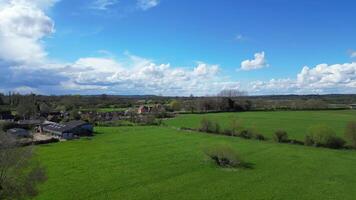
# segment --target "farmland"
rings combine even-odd
[[[178,128],[183,127],[194,128],[198,128],[202,119],[206,118],[219,123],[224,128],[228,128],[232,120],[236,119],[245,127],[254,129],[269,138],[272,138],[272,136],[276,130],[281,129],[287,131],[289,137],[294,139],[303,140],[309,128],[314,125],[319,124],[326,125],[333,129],[338,136],[343,136],[347,122],[356,120],[356,111],[348,110],[342,110],[340,111],[290,111],[268,112],[251,112],[229,113],[198,114],[191,114],[181,115],[171,120],[167,120],[165,123],[170,126],[173,126]]]
[[[138,127],[100,127],[96,128],[97,135],[93,138],[89,139],[84,138],[77,140],[37,147],[38,158],[47,169],[48,181],[40,186],[40,195],[35,199],[166,199],[310,199],[354,199],[356,192],[354,188],[356,181],[356,151],[332,150],[326,149],[241,139],[240,138],[181,131],[171,127]],[[231,170],[219,168],[205,157],[202,149],[217,144],[227,144],[236,149],[245,160],[253,165],[253,169],[241,169]],[[175,123],[183,118],[178,118],[168,123]],[[251,113],[240,113],[247,116]]]

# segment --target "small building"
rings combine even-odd
[[[86,122],[78,120],[79,121],[71,121],[63,124],[55,123],[49,123],[42,128],[45,133],[48,133],[63,139],[71,139],[75,137],[76,136],[92,136],[93,132],[93,126],[90,124]]]
[[[350,109],[356,110],[356,104],[350,104]]]
[[[142,105],[142,107],[141,105],[138,109],[138,112],[136,113],[140,114],[144,114],[150,112],[150,108],[147,106]]]
[[[25,129],[19,128],[13,128],[8,130],[7,129],[7,134],[9,134],[19,137],[24,137],[26,138],[31,137],[31,133]]]

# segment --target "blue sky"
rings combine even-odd
[[[207,0],[75,0],[0,0],[0,18],[7,19],[0,23],[0,40],[9,43],[1,46],[4,52],[0,51],[0,73],[3,72],[3,82],[0,91],[14,90],[19,92],[58,93],[73,93],[94,94],[99,93],[132,94],[197,95],[214,94],[220,90],[232,88],[246,90],[251,94],[350,93],[356,92],[356,21],[355,2],[351,0],[330,1],[314,0],[289,1],[285,0]],[[22,40],[26,40],[24,48],[35,50],[18,52],[16,48]],[[48,81],[34,77],[38,72],[51,75]],[[26,27],[21,23],[21,19],[28,19]],[[13,81],[20,76],[22,80]]]

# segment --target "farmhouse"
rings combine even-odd
[[[63,124],[55,123],[49,123],[42,128],[44,132],[51,134],[60,138],[69,139],[70,139],[76,136],[91,136],[93,132],[93,126],[90,124],[86,122],[82,121],[78,120],[80,121],[71,121]]]
[[[141,105],[138,109],[138,112],[136,113],[140,114],[144,114],[150,112],[150,108],[147,106],[142,105],[142,107]]]

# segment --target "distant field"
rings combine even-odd
[[[62,199],[69,200],[112,199],[135,200],[193,200],[278,199],[308,199],[319,200],[330,199],[351,200],[355,199],[356,193],[356,151],[342,151],[257,141],[230,137],[179,131],[172,128],[152,127],[122,127],[118,128],[96,128],[99,134],[91,139],[83,139],[55,144],[37,146],[38,157],[48,170],[48,181],[40,186],[40,195],[35,199],[42,200],[56,200]],[[221,143],[226,143],[237,149],[244,159],[254,165],[254,169],[236,170],[235,171],[220,169],[206,159],[202,151],[203,147]],[[244,116],[253,114],[245,112]]]
[[[177,127],[183,127],[195,128],[199,127],[200,121],[204,118],[210,119],[219,122],[222,127],[228,127],[232,119],[238,119],[242,124],[245,127],[253,128],[269,138],[271,138],[274,132],[278,129],[286,130],[291,138],[296,139],[303,140],[306,133],[310,126],[317,124],[324,124],[330,127],[340,136],[344,136],[344,133],[346,125],[349,121],[356,121],[356,111],[348,110],[342,110],[340,111],[291,111],[269,112],[251,112],[229,113],[199,114],[191,114],[181,115],[173,119],[165,121],[166,125]]]

